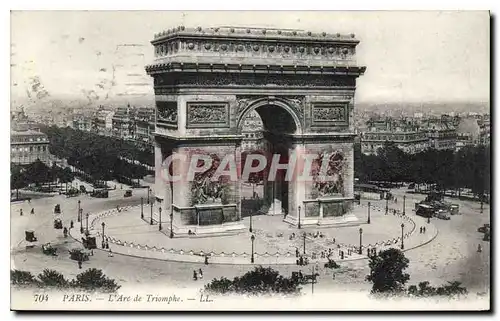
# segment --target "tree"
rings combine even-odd
[[[76,280],[71,281],[73,286],[87,290],[99,290],[107,292],[114,292],[121,287],[112,279],[107,278],[100,269],[91,268],[81,273],[76,276]]]
[[[220,279],[215,279],[205,286],[205,290],[210,293],[219,294],[226,294],[231,293],[252,295],[275,294],[283,294],[287,295],[300,293],[300,289],[298,281],[291,278],[287,278],[282,276],[276,271],[269,267],[265,268],[260,266],[251,271],[247,272],[241,277],[235,277],[232,281],[224,277]]]
[[[18,270],[11,270],[11,283],[17,285],[32,285],[36,283],[36,279],[35,278],[30,272]]]
[[[44,269],[43,272],[38,275],[38,279],[40,280],[41,284],[45,286],[58,287],[64,287],[68,286],[68,282],[61,273],[57,272],[58,271],[48,269]]]
[[[395,293],[400,292],[404,289],[404,285],[410,278],[409,274],[403,272],[408,267],[409,261],[404,255],[402,251],[398,249],[391,248],[381,252],[376,255],[371,257],[369,262],[370,272],[366,279],[373,283],[372,289],[372,293]]]

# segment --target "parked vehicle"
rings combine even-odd
[[[78,261],[88,261],[89,259],[89,255],[82,249],[73,249],[69,251],[70,257],[70,259]]]
[[[131,197],[132,195],[132,190],[126,190],[125,194],[124,192],[124,197]]]
[[[446,220],[450,220],[450,216],[444,211],[442,210],[440,210],[436,212],[434,216],[440,219]]]
[[[95,190],[90,193],[91,197],[100,198],[108,198],[109,196],[109,192],[106,190]]]
[[[60,214],[61,212],[60,204],[56,204],[54,208],[54,214]]]
[[[53,247],[52,246],[50,243],[47,243],[42,245],[42,250],[43,254],[47,255],[56,256],[57,256],[57,249]]]

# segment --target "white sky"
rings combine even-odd
[[[180,25],[209,27],[219,25],[252,26],[282,28],[295,28],[319,32],[324,31],[332,33],[354,33],[361,42],[357,50],[358,62],[367,66],[367,72],[359,79],[356,97],[358,102],[476,101],[489,102],[490,61],[489,56],[489,15],[487,11],[437,12],[414,11],[348,12],[318,11],[310,12],[279,12],[275,11],[247,12],[240,11],[224,12],[197,12],[163,11],[93,11],[40,11],[24,12],[18,11],[11,14],[11,74],[12,98],[24,97],[31,77],[39,76],[46,90],[54,97],[72,97],[82,99],[89,93],[102,102],[107,94],[110,98],[121,94],[152,95],[152,81],[144,71],[144,65],[152,60],[153,49],[149,42],[157,32]],[[120,47],[119,44],[137,44],[142,46]],[[115,78],[112,78],[112,65],[116,65]]]

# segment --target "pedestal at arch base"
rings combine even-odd
[[[304,200],[304,211],[300,217],[300,222],[301,226],[309,226],[313,225],[320,226],[338,227],[355,226],[359,226],[361,222],[352,212],[349,205],[353,200],[353,198],[339,197],[325,197],[311,200]],[[284,218],[284,222],[294,226],[298,226],[299,218],[298,220],[298,215],[288,215]],[[329,213],[329,207],[332,205],[336,205],[340,207],[346,207],[345,213],[341,215],[337,213]],[[316,208],[318,210],[307,213],[308,206]]]

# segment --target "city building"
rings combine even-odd
[[[423,151],[429,147],[429,140],[426,132],[420,131],[414,122],[405,119],[397,120],[390,118],[384,118],[382,119],[370,119],[367,123],[367,130],[361,133],[361,149],[362,153],[368,155],[373,154],[377,154],[379,148],[383,147],[384,143],[388,141],[395,143],[397,147],[407,153],[413,154]]]
[[[112,117],[112,130],[113,136],[122,139],[129,140],[133,140],[135,136],[135,118],[136,110],[128,104],[126,107],[118,107],[113,116]]]
[[[100,135],[109,136],[112,134],[113,124],[113,117],[115,112],[111,110],[106,110],[101,107],[100,107],[96,113],[93,119],[92,130]]]
[[[92,127],[92,119],[82,114],[74,114],[73,117],[72,128],[77,130],[84,131],[91,131]]]
[[[47,135],[39,131],[31,130],[19,131],[11,130],[11,163],[22,165],[33,163],[38,159],[43,162],[49,165],[51,158],[49,152],[49,141]]]
[[[449,149],[453,150],[456,148],[457,138],[457,133],[456,129],[451,122],[445,121],[437,121],[433,122],[429,120],[424,128],[427,132],[429,140],[429,146],[438,150],[442,150]]]
[[[135,126],[135,136],[134,138],[138,144],[147,147],[152,147],[154,141],[155,119],[155,112],[154,108],[143,107],[137,109],[134,120]]]

